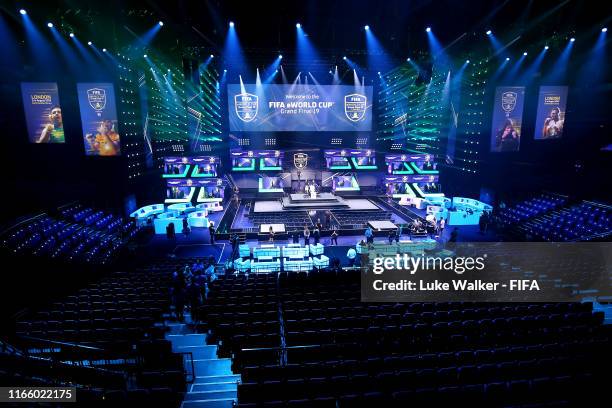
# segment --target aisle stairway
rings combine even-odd
[[[217,345],[206,345],[206,334],[193,333],[189,325],[190,317],[186,312],[185,317],[186,323],[167,322],[166,325],[170,330],[165,338],[170,341],[174,352],[192,352],[194,367],[194,382],[188,385],[181,408],[231,408],[237,401],[237,386],[240,381],[240,375],[233,374],[231,367],[231,358],[217,358]],[[190,361],[186,357],[185,364],[187,371],[191,370]]]

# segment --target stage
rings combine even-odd
[[[255,201],[253,211],[255,213],[267,213],[287,211],[297,211],[320,210],[332,209],[355,210],[378,210],[380,208],[367,199],[344,199],[327,193],[336,199],[333,202],[328,196],[322,199],[316,198],[317,199],[306,198],[301,194],[294,194],[300,197],[299,202],[294,202],[288,198],[284,198],[280,201]]]

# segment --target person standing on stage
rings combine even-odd
[[[187,218],[183,218],[182,223],[182,231],[186,238],[189,236],[190,230],[190,229]]]
[[[209,229],[210,238],[210,242],[213,246],[215,243],[215,233],[214,222],[212,221],[210,221],[208,229]]]
[[[445,222],[446,224],[445,218],[441,218],[439,224],[439,233],[440,237],[443,237],[443,235],[445,227]]]
[[[320,240],[320,228],[319,230],[318,224],[320,224],[320,221],[315,228],[313,232],[314,242],[315,245],[319,244]]]
[[[388,235],[389,245],[392,245],[393,241],[395,238],[395,232],[394,230],[390,230]]]
[[[272,226],[270,226],[269,229],[269,240],[267,241],[272,242],[274,241],[274,236],[275,234]]]
[[[304,238],[305,246],[308,246],[310,242],[310,231],[307,225],[304,228]]]
[[[365,231],[365,235],[367,243],[373,243],[373,232],[370,226],[369,228],[369,225]]]
[[[331,225],[331,211],[327,210],[325,214],[325,227],[326,229],[330,229]]]
[[[402,231],[402,224],[400,224],[398,228],[397,233],[395,239],[397,244],[398,242],[398,245],[401,237]]]
[[[337,229],[338,228],[334,227],[332,232],[331,235],[331,244],[334,245],[334,243],[337,247],[338,243],[338,234]]]
[[[316,228],[320,230],[319,231],[323,230],[323,226],[320,219],[321,218],[317,219]]]

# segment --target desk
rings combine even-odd
[[[397,226],[390,221],[368,221],[368,224],[375,230],[393,230],[397,229]]]
[[[269,230],[271,226],[272,228],[274,233],[285,233],[285,225],[283,224],[261,224],[260,227],[260,233],[269,233]]]

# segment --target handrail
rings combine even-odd
[[[192,352],[188,351],[189,352],[176,352],[174,353],[183,355],[183,363],[184,361],[184,356],[188,354],[190,362],[191,368],[191,381],[187,380],[189,374],[185,369],[184,372],[185,378],[185,382],[189,384],[193,384],[195,381],[196,376],[195,373],[195,366]]]

